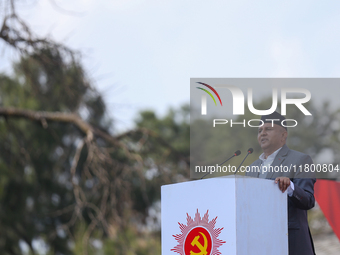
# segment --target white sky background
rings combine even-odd
[[[18,7],[23,18],[30,23],[32,29],[42,35],[49,35],[55,40],[65,43],[73,49],[83,52],[85,67],[90,73],[99,91],[103,93],[111,115],[115,119],[118,130],[122,131],[133,126],[133,121],[139,111],[145,109],[153,109],[160,115],[164,115],[169,107],[177,107],[190,101],[190,77],[340,77],[340,1],[237,1],[135,0],[56,0],[57,4],[67,10],[82,12],[83,16],[70,16],[60,12],[47,0],[22,0]],[[9,63],[17,56],[14,52],[0,45],[0,70],[8,70]]]

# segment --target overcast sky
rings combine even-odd
[[[103,92],[111,115],[116,120],[117,128],[123,130],[132,127],[132,122],[139,110],[146,109],[153,109],[160,115],[164,114],[169,107],[177,107],[190,101],[189,84],[192,77],[339,77],[340,71],[340,33],[340,1],[334,1],[236,1],[136,0],[60,0],[55,2],[64,9],[79,12],[81,15],[66,15],[46,0],[27,0],[18,6],[22,17],[29,22],[34,30],[43,35],[49,35],[57,41],[66,43],[70,47],[84,53],[84,63],[99,90]],[[16,55],[7,48],[6,52],[1,51],[0,70],[5,70]]]

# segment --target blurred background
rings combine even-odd
[[[190,148],[189,85],[191,77],[338,77],[340,72],[339,51],[340,2],[326,4],[316,1],[287,1],[283,2],[251,1],[164,1],[124,0],[120,1],[84,0],[0,0],[0,244],[0,254],[160,254],[160,185],[189,180],[189,160]],[[337,254],[340,244],[317,205],[310,213],[310,223],[318,254]],[[304,135],[304,141],[295,142],[298,149],[306,140],[312,146],[310,139],[324,132],[329,134],[328,144],[336,154],[339,125],[326,122],[332,118],[321,114],[325,111],[316,109],[323,124]],[[325,143],[319,139],[314,146],[321,151]],[[338,109],[332,109],[333,117],[338,117]]]

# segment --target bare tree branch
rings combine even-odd
[[[87,138],[90,142],[93,138],[93,134],[94,130],[93,127],[86,122],[81,119],[77,114],[71,113],[53,112],[39,111],[35,111],[10,107],[0,107],[0,116],[7,117],[21,118],[25,118],[43,123],[47,121],[53,121],[60,122],[69,123],[73,124],[78,127],[81,131],[87,135]]]
[[[29,27],[24,20],[23,20],[17,15],[15,5],[15,0],[9,0],[9,7],[4,10],[5,15],[4,15],[0,31],[0,38],[5,42],[14,48],[25,54],[29,54],[45,48],[55,48],[66,53],[72,57],[76,52],[61,44],[55,42],[51,40],[46,37],[40,37],[33,33]],[[53,0],[51,0],[51,1],[53,5]]]
[[[42,123],[43,127],[46,128],[47,126],[47,121],[51,121],[68,123],[73,124],[77,127],[84,133],[87,135],[87,141],[90,142],[93,140],[93,135],[97,136],[114,145],[118,146],[123,149],[131,158],[140,162],[141,158],[136,155],[132,155],[127,146],[119,141],[122,139],[131,135],[139,133],[144,134],[148,136],[154,137],[161,145],[169,149],[174,155],[188,164],[189,164],[189,159],[185,157],[162,138],[154,131],[143,128],[138,129],[126,132],[122,134],[115,137],[99,129],[92,126],[85,121],[81,119],[79,115],[72,113],[53,112],[39,111],[35,111],[10,107],[0,107],[0,116],[7,118],[11,117],[16,118],[25,118]]]

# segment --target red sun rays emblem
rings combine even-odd
[[[220,255],[221,253],[218,249],[225,241],[218,239],[218,237],[223,229],[223,228],[215,228],[217,217],[209,222],[209,218],[208,209],[203,218],[201,218],[200,214],[197,209],[194,220],[187,214],[187,225],[178,223],[182,234],[173,235],[173,236],[179,244],[170,250],[176,252],[182,255]]]

